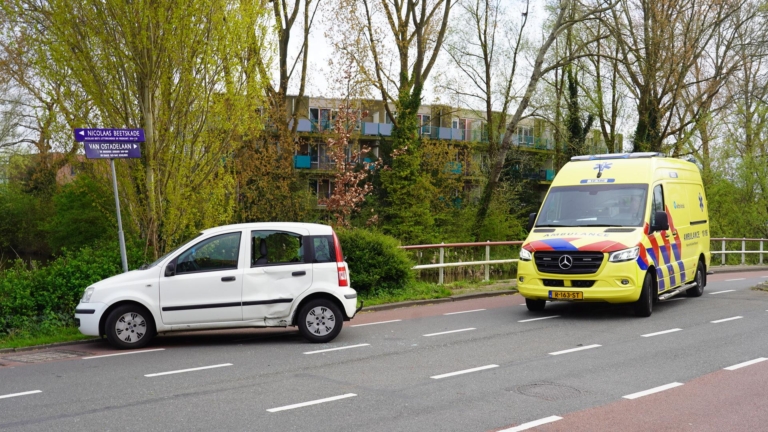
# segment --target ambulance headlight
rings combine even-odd
[[[532,253],[527,250],[523,249],[522,248],[520,252],[519,259],[522,261],[531,261],[532,259]]]
[[[638,257],[639,253],[639,247],[637,246],[632,248],[626,249],[611,253],[609,257],[609,262],[622,262],[634,260]]]

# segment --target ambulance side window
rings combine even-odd
[[[653,226],[655,222],[655,213],[658,211],[665,211],[663,192],[662,185],[658,185],[654,187],[653,196],[651,216],[651,226]]]

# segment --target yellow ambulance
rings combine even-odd
[[[529,234],[521,249],[518,265],[518,288],[530,311],[542,311],[547,301],[567,301],[632,303],[635,315],[646,317],[651,315],[654,302],[665,300],[682,293],[695,298],[702,295],[710,262],[709,224],[706,198],[698,166],[686,161],[664,157],[659,153],[624,153],[573,157],[557,174],[539,212],[529,215]]]

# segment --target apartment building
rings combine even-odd
[[[417,114],[421,135],[432,139],[448,141],[456,150],[456,160],[445,167],[447,171],[466,178],[466,191],[474,190],[482,178],[483,170],[488,170],[488,133],[483,113],[442,105],[422,105]],[[334,164],[329,156],[323,133],[333,129],[337,110],[345,102],[337,99],[305,97],[301,100],[293,96],[288,102],[288,115],[296,112],[298,121],[297,131],[302,141],[294,157],[294,167],[307,178],[310,189],[319,200],[330,196],[333,186]],[[524,119],[518,127],[513,139],[513,146],[519,161],[511,164],[510,168],[517,176],[536,182],[544,194],[554,177],[556,169],[556,148],[552,133],[541,119]],[[353,139],[357,146],[365,146],[371,149],[371,157],[379,157],[381,144],[392,137],[393,121],[388,115],[383,102],[379,100],[353,100],[350,105],[361,113],[361,119],[354,127]],[[356,151],[351,147],[347,152],[347,159]],[[396,116],[394,106],[390,105],[391,112]],[[595,137],[599,139],[599,132]]]

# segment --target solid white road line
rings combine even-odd
[[[433,376],[429,377],[432,379],[440,379],[453,376],[474,372],[479,371],[495,368],[500,366],[493,364],[492,365],[488,365],[480,367],[465,370],[454,372]]]
[[[463,329],[449,331],[436,333],[422,335],[425,337],[428,337],[441,335],[455,333],[475,330],[477,328],[467,328]]]
[[[747,278],[736,278],[734,279],[729,279],[725,280],[725,282],[738,281],[744,280]]]
[[[146,377],[153,377],[166,375],[182,373],[194,371],[210,369],[224,367],[228,366],[232,366],[234,364],[228,363],[222,364],[202,367],[186,369],[152,374],[143,375]]]
[[[561,420],[562,418],[558,416],[552,416],[522,424],[512,428],[505,429],[498,432],[519,432],[527,430],[531,428]]]
[[[665,334],[680,331],[683,329],[677,328],[673,329],[658,332],[642,335],[640,336],[643,337],[650,337]]]
[[[43,393],[42,392],[41,390],[33,390],[35,391],[30,391],[12,394],[2,395],[0,395],[0,399],[9,398],[27,395],[39,393]]]
[[[761,276],[761,278],[768,278],[768,276]]]
[[[522,320],[517,321],[521,323],[528,322],[542,320],[553,318],[560,317],[559,315],[554,315],[556,316],[551,316],[536,318]]]
[[[393,320],[377,322],[361,324],[353,325],[349,327],[356,327],[374,325],[388,323],[399,322],[403,320],[398,319],[397,320]]]
[[[629,399],[635,399],[655,393],[663,391],[683,385],[684,383],[674,382],[669,384],[668,384],[643,391],[624,396],[622,398]]]
[[[297,408],[319,404],[357,396],[358,395],[351,393],[346,394],[322,399],[295,404],[271,409],[267,409],[268,412],[273,413]]]
[[[365,343],[367,344],[361,344],[346,346],[315,351],[305,352],[302,354],[314,354],[328,352],[347,349],[361,347],[366,346],[370,346],[370,344]]]
[[[708,293],[711,295],[720,294],[722,293],[733,292],[736,290],[723,290],[725,291],[720,291]]]
[[[158,349],[142,350],[136,351],[124,352],[112,354],[84,357],[81,359],[91,359],[108,357],[126,355],[142,353],[149,352],[161,351],[165,350],[164,348],[160,348]]]
[[[711,321],[711,323],[719,323],[728,321],[735,320],[743,318],[742,316],[734,316],[736,317],[732,317],[724,319],[719,320]]]
[[[752,360],[738,364],[729,367],[723,368],[726,370],[732,371],[741,368],[754,364],[767,360],[768,360],[768,358],[759,358]]]
[[[579,351],[594,348],[600,347],[602,345],[594,344],[590,345],[566,350],[549,353],[549,355],[558,355]]]
[[[451,315],[467,313],[473,312],[484,311],[487,309],[476,309],[474,310],[461,311],[457,312],[446,313],[443,315]]]

